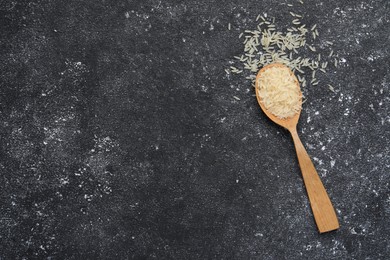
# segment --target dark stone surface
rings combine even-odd
[[[0,173],[0,259],[353,259],[385,259],[389,257],[390,179],[389,55],[390,33],[389,1],[308,1],[303,5],[293,0],[294,7],[288,8],[284,2],[270,1],[94,1],[90,0],[6,1],[0,2],[0,106],[1,128]],[[310,25],[318,23],[320,38],[333,41],[335,51],[343,61],[339,67],[320,77],[321,83],[306,90],[308,98],[301,116],[299,131],[337,210],[341,226],[338,231],[321,235],[317,232],[303,184],[293,145],[288,133],[265,118],[258,106],[249,82],[241,75],[226,75],[224,70],[235,55],[243,52],[239,32],[254,27],[257,14],[265,12],[282,24],[292,19],[288,11],[305,14],[304,22]],[[337,93],[330,92],[325,84],[333,84]],[[226,30],[230,21],[233,30]]]

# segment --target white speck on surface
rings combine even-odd
[[[358,232],[357,234],[354,228],[351,228],[350,230],[351,234],[355,234],[354,235],[358,234]]]
[[[94,195],[91,195],[85,194],[84,197],[85,200],[90,201],[92,200],[93,196]]]
[[[348,116],[350,112],[349,109],[350,108],[346,108],[344,112],[344,115],[347,116]]]
[[[335,160],[331,160],[331,163],[330,161],[331,168],[333,168],[336,162]]]
[[[60,184],[63,185],[69,184],[69,178],[67,177],[63,178],[60,179]]]
[[[313,160],[317,162],[319,165],[323,165],[323,161],[316,157],[313,157]]]

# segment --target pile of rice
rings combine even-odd
[[[257,85],[258,90],[261,101],[265,108],[274,115],[282,119],[291,117],[301,110],[301,93],[295,77],[291,74],[290,70],[286,67],[272,67],[266,69],[262,72]]]

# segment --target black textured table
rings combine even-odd
[[[290,1],[292,8],[283,1],[115,1],[93,0],[11,1],[0,2],[0,117],[0,259],[355,259],[390,259],[390,217],[390,118],[389,114],[390,2],[386,1]],[[340,61],[340,65],[319,76],[320,84],[304,89],[308,101],[304,104],[298,131],[319,173],[336,209],[341,226],[339,230],[321,235],[317,231],[303,183],[293,144],[288,132],[269,121],[258,107],[250,81],[240,74],[225,73],[234,56],[242,53],[243,47],[238,35],[246,29],[254,29],[257,15],[266,13],[282,25],[291,19],[290,10],[304,15],[303,21],[308,25],[317,24],[321,39],[331,41]],[[326,84],[331,84],[336,92],[330,91]]]

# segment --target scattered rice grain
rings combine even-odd
[[[261,14],[256,17],[256,21],[262,20],[257,26],[255,30],[246,30],[238,35],[241,39],[245,34],[244,47],[244,55],[233,57],[241,62],[244,69],[250,71],[251,75],[245,77],[254,83],[257,73],[260,68],[272,63],[280,63],[284,64],[294,71],[302,87],[308,85],[304,75],[305,69],[308,68],[312,71],[310,85],[316,85],[320,83],[316,78],[316,71],[319,70],[326,73],[326,68],[328,64],[325,59],[326,58],[336,57],[331,49],[329,55],[324,56],[324,62],[321,62],[321,54],[317,52],[317,59],[312,59],[299,56],[299,48],[306,46],[313,52],[317,51],[315,47],[306,43],[307,33],[311,31],[314,41],[319,35],[316,23],[309,29],[297,18],[292,21],[294,25],[288,28],[285,32],[276,31],[275,21],[274,17],[265,18]],[[236,67],[231,66],[229,70],[224,70],[228,73],[233,73],[238,74],[244,72]],[[294,17],[302,17],[302,16],[290,11],[290,14]],[[336,68],[339,61],[335,58],[334,63]],[[327,46],[334,44],[326,41]],[[227,28],[231,29],[231,24],[229,23]],[[298,54],[293,59],[293,53]],[[264,28],[261,28],[264,24],[268,25]]]
[[[307,45],[310,50],[314,52],[316,52],[316,51],[315,47],[313,47],[309,45]]]
[[[301,24],[300,23],[299,19],[295,19],[291,22],[294,24],[297,25]]]

